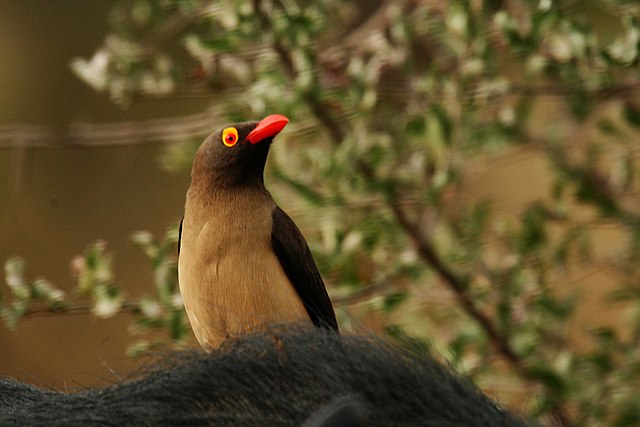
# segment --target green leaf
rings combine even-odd
[[[511,329],[513,325],[512,322],[513,321],[512,316],[512,311],[511,302],[508,300],[501,300],[497,307],[497,315],[500,326],[500,329],[504,332],[508,333]]]
[[[548,391],[550,391],[555,398],[562,399],[567,393],[568,389],[568,385],[565,379],[563,378],[550,368],[543,366],[535,366],[526,370],[526,374],[528,378],[536,380],[542,383]]]
[[[435,122],[431,120],[427,122],[429,126],[436,126],[437,123],[437,128],[432,131],[436,134],[442,139],[445,144],[451,144],[452,140],[452,136],[453,128],[452,123],[447,112],[442,106],[438,105],[433,105],[430,109],[430,117],[435,118]]]
[[[634,427],[640,425],[640,402],[636,393],[632,393],[635,395],[628,397],[618,406],[612,427]]]
[[[525,211],[521,218],[521,222],[522,226],[519,238],[520,249],[525,254],[529,254],[536,250],[547,241],[546,223],[547,221],[547,209],[540,203],[536,203]]]
[[[593,366],[601,376],[606,375],[614,370],[614,365],[612,360],[610,354],[605,351],[599,351],[585,356],[585,360]]]
[[[601,327],[596,329],[592,332],[593,336],[598,340],[600,347],[605,349],[613,347],[618,341],[617,333],[616,330],[611,327]]]
[[[477,336],[467,333],[461,333],[454,338],[449,344],[448,347],[449,351],[452,356],[453,360],[457,362],[464,356],[469,346],[477,342]]]
[[[620,133],[617,127],[614,122],[608,119],[602,119],[598,121],[597,125],[601,132],[608,135],[619,135]]]
[[[24,260],[18,257],[10,257],[5,263],[5,282],[15,297],[21,300],[28,300],[30,297],[30,290],[24,277],[24,272],[26,264]]]
[[[127,356],[132,358],[136,358],[144,355],[154,350],[158,349],[162,347],[162,343],[156,342],[151,342],[147,340],[139,340],[127,348]]]
[[[407,296],[407,292],[398,292],[384,296],[383,309],[384,312],[389,313],[393,311],[402,303],[406,300]]]
[[[620,212],[615,198],[611,197],[602,187],[602,183],[598,182],[591,172],[586,170],[575,171],[574,175],[577,186],[575,194],[576,198],[580,201],[594,204],[599,209],[602,216],[607,217],[615,216]]]
[[[627,102],[624,107],[624,115],[628,123],[632,125],[637,128],[640,128],[640,107],[634,104]]]
[[[424,115],[421,115],[412,117],[406,124],[405,127],[405,132],[410,135],[415,136],[422,136],[426,129],[426,123]]]
[[[7,307],[2,308],[1,314],[4,321],[8,328],[15,331],[19,319],[23,317],[26,313],[28,308],[27,303],[23,301],[15,301]]]
[[[186,312],[182,309],[177,309],[172,311],[169,318],[169,331],[172,341],[177,342],[182,342],[186,338],[187,334],[190,329],[186,324]]]
[[[226,37],[204,38],[200,38],[198,41],[201,46],[215,53],[235,53],[237,48],[237,44],[230,38],[227,35]]]
[[[566,320],[573,311],[576,303],[576,297],[572,295],[564,298],[557,297],[549,293],[545,293],[538,296],[535,300],[535,306],[538,307],[558,320]]]

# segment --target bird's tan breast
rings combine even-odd
[[[188,193],[182,232],[179,265],[179,284],[187,313],[197,339],[206,348],[217,347],[225,338],[260,328],[266,324],[304,320],[309,321],[306,311],[272,249],[271,239],[273,202],[268,195],[259,194],[252,197],[222,199],[205,206],[194,203]]]

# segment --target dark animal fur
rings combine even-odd
[[[293,329],[289,328],[256,334],[228,342],[221,348],[212,352],[182,352],[164,357],[138,379],[103,388],[81,391],[71,394],[44,390],[9,379],[0,379],[0,426],[32,425],[63,426],[86,425],[99,426],[146,425],[282,426],[517,426],[524,426],[526,422],[502,409],[468,382],[425,355],[410,354],[370,337],[343,336],[318,329]]]

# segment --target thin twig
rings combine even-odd
[[[56,308],[43,306],[28,309],[21,317],[26,318],[53,316],[63,313],[69,315],[82,315],[91,314],[95,304],[91,303],[78,303],[62,307]],[[124,311],[131,313],[138,308],[138,304],[134,301],[130,300],[124,300],[117,313]]]
[[[504,357],[519,371],[524,372],[525,368],[522,360],[514,351],[511,347],[509,342],[499,333],[490,318],[479,310],[472,299],[467,292],[467,280],[455,274],[445,263],[436,252],[429,241],[423,238],[417,225],[410,221],[406,214],[395,200],[391,200],[390,207],[395,217],[402,228],[409,237],[421,258],[431,266],[453,291],[458,301],[469,315],[481,325],[493,344]]]

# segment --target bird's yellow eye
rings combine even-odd
[[[226,147],[232,147],[237,143],[238,139],[238,133],[237,129],[233,127],[228,127],[230,128],[225,128],[222,133],[222,141]]]

